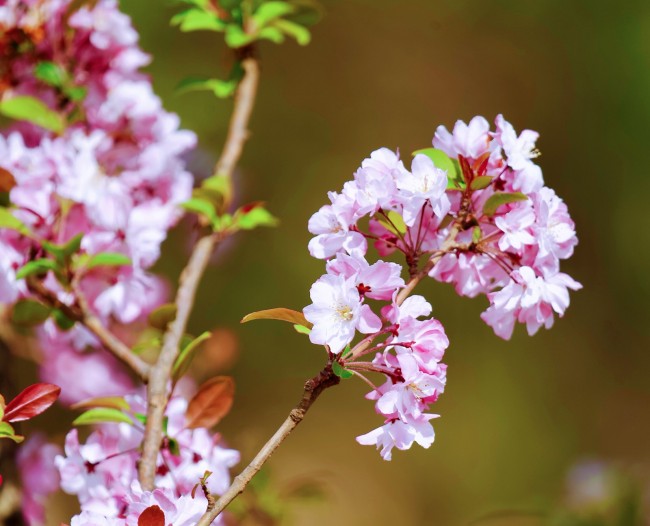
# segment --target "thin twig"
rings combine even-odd
[[[302,400],[291,412],[287,418],[249,464],[233,481],[228,490],[220,496],[214,507],[206,512],[195,526],[209,526],[216,518],[238,495],[242,493],[253,477],[262,467],[272,454],[304,418],[307,411],[323,390],[339,383],[340,378],[333,373],[330,364],[317,376],[306,383]],[[457,227],[453,226],[441,250],[433,256],[417,276],[410,280],[405,289],[401,291],[396,300],[397,304],[401,305],[419,282],[445,253],[453,248],[458,231]],[[390,375],[390,371],[381,370],[369,362],[352,362],[345,365],[354,373],[359,374],[354,369],[375,371]],[[369,337],[364,340],[365,344],[354,347],[358,352],[362,352],[369,347],[374,338]],[[385,328],[381,333],[387,332]]]
[[[30,290],[50,307],[58,309],[71,320],[80,323],[96,336],[106,349],[122,362],[128,366],[145,384],[148,380],[150,366],[138,356],[124,343],[116,336],[93,314],[84,297],[79,291],[75,290],[77,305],[72,307],[61,301],[54,292],[45,287],[40,280],[33,278],[28,278],[27,283]]]
[[[226,492],[221,495],[212,509],[207,511],[198,522],[196,526],[209,526],[224,509],[242,492],[272,454],[304,418],[307,412],[321,393],[326,389],[340,383],[340,378],[334,374],[329,363],[328,366],[315,377],[309,380],[305,384],[302,398],[298,405],[290,412],[288,416],[272,437],[261,449],[245,469],[236,477]]]
[[[186,329],[200,281],[217,244],[221,240],[218,234],[208,234],[200,239],[195,246],[189,261],[181,276],[175,302],[177,309],[176,318],[170,323],[164,336],[162,349],[158,359],[151,369],[147,393],[148,397],[147,417],[142,455],[139,465],[139,478],[144,490],[153,490],[157,460],[163,435],[163,418],[169,395],[168,388],[173,366],[179,352],[180,343]],[[249,134],[248,125],[256,96],[259,79],[259,64],[250,49],[242,62],[244,76],[239,85],[236,93],[233,113],[223,151],[215,169],[217,175],[230,177],[241,155],[244,144]]]

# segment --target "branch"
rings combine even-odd
[[[226,491],[216,502],[213,508],[207,511],[198,522],[196,526],[209,526],[224,509],[242,492],[273,453],[303,419],[310,408],[324,390],[338,384],[341,379],[333,373],[330,363],[316,376],[305,383],[302,399],[290,413],[286,419],[271,438],[265,444],[245,469],[235,478],[230,486]]]
[[[168,387],[174,363],[178,355],[181,340],[185,332],[194,303],[198,286],[216,246],[221,239],[220,235],[211,233],[201,238],[195,246],[189,261],[181,276],[175,302],[177,309],[176,317],[169,325],[164,337],[162,349],[157,362],[153,365],[149,376],[147,418],[143,446],[143,451],[139,466],[139,478],[144,490],[154,490],[156,464],[163,435],[163,424],[164,412],[169,398]],[[252,50],[248,50],[248,54],[242,61],[244,76],[238,87],[235,98],[233,114],[231,119],[224,149],[215,169],[217,175],[230,177],[240,157],[248,135],[248,125],[255,101],[259,79],[259,63],[252,55]]]
[[[60,301],[56,294],[44,286],[42,282],[36,279],[28,278],[27,283],[29,289],[48,305],[61,311],[70,319],[83,325],[98,338],[105,348],[123,363],[129,367],[145,384],[148,380],[150,366],[138,356],[124,343],[118,338],[93,314],[84,297],[78,290],[74,290],[77,302],[77,308],[72,307]]]

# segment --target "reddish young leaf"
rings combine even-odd
[[[307,321],[302,313],[297,311],[285,308],[274,308],[270,309],[264,310],[251,313],[242,318],[241,323],[245,323],[251,321],[261,319],[270,319],[290,322],[290,323],[304,326],[310,329],[313,325]]]
[[[30,419],[42,413],[52,405],[56,401],[60,394],[61,388],[53,384],[39,383],[30,386],[25,389],[10,402],[6,405],[3,420],[7,422],[17,422]]]
[[[196,394],[189,403],[188,409],[186,415],[186,428],[192,428],[204,427],[209,428],[215,426],[229,411],[233,403],[235,386],[232,378],[227,376],[218,376],[207,381],[201,386]]]
[[[16,186],[16,181],[12,173],[3,168],[0,168],[0,192],[9,192],[12,188]]]
[[[160,507],[156,505],[152,505],[144,510],[138,518],[138,526],[165,526],[165,517],[164,513]]]

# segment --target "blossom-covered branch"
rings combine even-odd
[[[75,322],[79,322],[98,338],[106,350],[110,352],[118,359],[126,365],[144,382],[148,381],[150,366],[136,354],[114,334],[106,328],[100,319],[94,315],[85,298],[81,292],[76,290],[76,301],[74,306],[70,306],[59,299],[53,292],[48,289],[38,280],[28,278],[27,283],[29,288],[39,299],[52,308],[60,310],[66,317]]]

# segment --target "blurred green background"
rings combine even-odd
[[[593,458],[619,463],[646,477],[650,470],[650,356],[648,196],[650,192],[650,2],[590,0],[324,0],[326,15],[313,30],[313,42],[307,46],[262,44],[263,77],[248,144],[237,174],[241,202],[263,199],[282,222],[280,227],[241,235],[221,251],[204,282],[191,324],[192,331],[220,328],[219,369],[231,371],[239,385],[235,406],[219,430],[249,460],[298,400],[303,382],[323,366],[323,352],[285,324],[262,321],[240,327],[238,321],[247,312],[278,306],[300,309],[309,302],[309,286],[323,271],[323,263],[308,257],[306,221],[326,200],[326,191],[340,188],[368,153],[380,146],[399,147],[404,154],[429,145],[436,126],[481,114],[491,120],[500,112],[519,129],[531,128],[540,132],[541,163],[547,184],[565,199],[576,222],[580,245],[563,269],[584,284],[584,290],[574,294],[566,317],[531,339],[519,328],[510,343],[499,340],[478,317],[487,300],[458,298],[450,287],[432,282],[420,287],[451,338],[447,391],[437,405],[436,441],[431,449],[395,453],[392,463],[383,462],[373,449],[355,444],[354,437],[380,425],[363,383],[350,381],[325,393],[310,415],[270,461],[272,476],[279,486],[304,477],[322,480],[328,496],[326,503],[294,507],[294,525],[465,525],[487,514],[511,510],[535,513],[552,508],[562,500],[566,473],[578,460]],[[231,105],[208,94],[174,95],[174,86],[187,75],[227,75],[228,53],[215,33],[182,34],[167,23],[175,10],[161,2],[122,0],[122,8],[133,17],[144,49],[155,56],[149,72],[168,109],[179,112],[185,127],[197,131],[201,145],[192,162],[197,172],[207,175],[223,143]],[[174,281],[188,256],[188,229],[181,226],[166,244],[160,271]],[[475,522],[484,525],[538,523],[518,515]],[[200,372],[214,373],[204,362]]]

